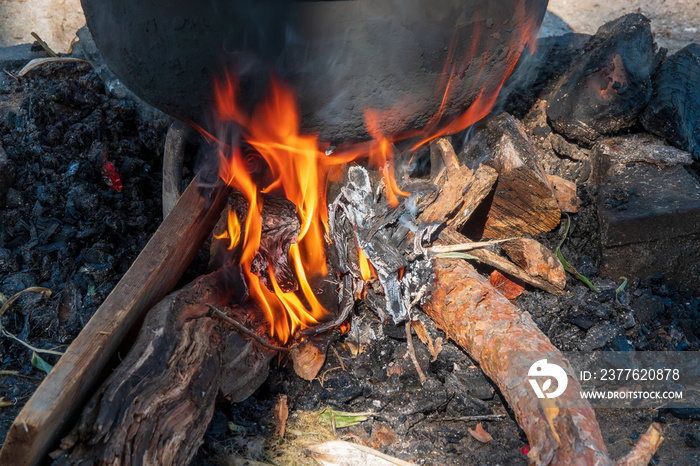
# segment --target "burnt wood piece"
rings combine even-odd
[[[524,117],[536,102],[540,98],[548,93],[559,78],[570,68],[571,64],[581,56],[585,45],[591,36],[587,34],[569,33],[563,35],[538,38],[534,53],[523,53],[513,74],[508,80],[501,92],[495,108],[501,108],[520,119]]]
[[[449,226],[459,229],[465,225],[477,207],[491,191],[498,176],[497,171],[487,165],[481,165],[475,170],[460,165],[451,143],[446,138],[440,138],[431,145],[431,164],[433,157],[437,162],[438,158],[432,155],[439,154],[443,167],[433,181],[439,188],[440,194],[434,202],[427,206],[421,215],[421,221],[429,223],[445,223]]]
[[[665,138],[674,146],[692,153],[695,159],[700,159],[700,44],[690,44],[676,53],[664,62],[653,78],[653,93],[650,102],[641,118],[641,122],[649,132]]]
[[[29,465],[46,460],[48,451],[57,445],[59,436],[64,432],[72,418],[79,412],[90,393],[100,381],[100,376],[132,325],[172,289],[201,246],[217,220],[225,200],[224,194],[207,198],[200,196],[196,177],[130,268],[32,396],[11,426],[0,454],[0,464]]]
[[[564,268],[554,253],[535,240],[526,238],[518,238],[510,241],[502,243],[501,247],[512,260],[526,271],[530,276],[542,278],[551,283],[562,291],[565,287],[566,283],[566,276]]]
[[[631,127],[649,102],[652,94],[651,76],[660,62],[647,18],[640,14],[629,14],[603,25],[586,45],[584,54],[573,62],[572,66],[560,79],[549,100],[547,115],[553,130],[589,146],[602,135],[609,135]]]
[[[188,465],[201,443],[214,411],[215,400],[219,391],[234,401],[242,401],[263,383],[267,376],[270,361],[275,352],[228,328],[227,324],[210,315],[208,304],[219,305],[225,300],[220,274],[214,273],[197,279],[182,289],[169,295],[150,310],[136,342],[129,353],[89,402],[74,430],[61,441],[61,449],[52,454],[61,465],[96,464],[128,465],[147,464]],[[237,308],[238,321],[247,318],[247,308]]]
[[[390,209],[387,202],[377,202],[368,172],[364,168],[353,166],[348,169],[347,177],[348,181],[341,189],[342,196],[346,200],[343,204],[346,219],[352,225],[355,238],[359,247],[375,269],[384,292],[385,302],[385,311],[383,317],[381,309],[375,309],[383,319],[390,318],[396,325],[408,316],[409,311],[402,296],[399,275],[399,270],[409,265],[406,260],[398,249],[394,246],[385,227],[390,224],[397,222],[400,209]]]
[[[529,456],[531,463],[540,465],[559,464],[590,464],[609,465],[613,463],[608,456],[594,412],[588,401],[581,399],[579,383],[571,366],[538,328],[529,313],[520,311],[498,292],[464,260],[436,259],[434,264],[435,276],[430,296],[423,305],[425,311],[446,334],[466,350],[480,365],[485,374],[497,384],[516,417],[519,425],[525,432],[530,444]],[[536,398],[529,382],[529,369],[535,362],[546,358],[548,364],[556,364],[563,368],[568,380],[567,389],[557,398]],[[646,465],[660,443],[644,439],[635,451],[641,453],[634,462],[625,464]],[[653,431],[658,432],[661,427],[653,423]]]
[[[297,290],[298,284],[289,262],[289,249],[292,243],[296,243],[300,228],[300,224],[295,205],[286,199],[268,194],[258,196],[258,202],[262,204],[262,226],[260,247],[253,261],[252,270],[270,291],[275,291],[269,278],[268,267],[272,266],[275,277],[282,290],[286,292],[292,292]],[[240,231],[240,239],[244,238],[246,219],[249,203],[240,192],[233,190],[229,196],[227,205],[222,212],[220,218],[213,231],[215,235],[219,236],[226,231],[230,215],[237,215]],[[213,241],[210,250],[212,259],[210,265],[216,268],[223,265],[232,270],[237,270],[240,259],[240,253],[243,245],[241,241],[230,250],[230,237]],[[244,284],[241,278],[241,287],[237,289],[237,297],[241,303],[247,296],[247,289],[243,288]]]
[[[537,150],[525,132],[521,123],[508,114],[504,113],[487,122],[486,127],[475,136],[462,153],[468,164],[474,165],[482,163],[495,169],[498,174],[491,203],[484,203],[482,209],[487,209],[485,222],[481,218],[478,226],[476,217],[468,228],[476,230],[469,236],[479,236],[484,238],[495,239],[529,234],[534,235],[551,230],[559,224],[561,213],[547,176],[538,159]]]
[[[182,193],[182,175],[187,135],[192,128],[181,122],[177,121],[171,124],[167,132],[163,156],[162,199],[163,216],[166,217],[173,208]]]
[[[553,294],[558,294],[563,291],[545,280],[532,276],[516,265],[507,259],[485,248],[479,248],[477,249],[470,249],[467,253],[477,258],[479,262],[490,266],[525,283]],[[451,245],[462,244],[467,244],[471,242],[468,238],[453,229],[448,228],[440,232],[439,238],[442,243]]]

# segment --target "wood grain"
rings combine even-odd
[[[218,219],[225,199],[221,194],[205,199],[199,194],[196,177],[133,264],[24,407],[9,430],[0,454],[0,464],[33,465],[48,461],[48,451],[56,446],[59,438],[70,425],[88,397],[100,382],[99,377],[131,326],[174,287]]]

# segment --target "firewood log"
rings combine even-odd
[[[520,311],[499,293],[464,260],[435,259],[435,276],[431,296],[423,305],[424,310],[446,334],[466,350],[480,365],[485,374],[497,384],[528,438],[530,445],[528,456],[532,463],[540,465],[608,465],[613,464],[607,453],[593,409],[588,402],[579,396],[580,386],[570,365],[539,329],[528,313]],[[546,358],[548,364],[557,364],[566,372],[568,388],[557,398],[537,398],[529,382],[529,370],[533,363]],[[660,443],[660,435],[646,435],[622,464],[646,465]],[[658,433],[661,429],[655,423],[649,431]]]
[[[478,133],[465,149],[462,156],[473,164],[482,163],[495,169],[498,175],[490,204],[486,203],[482,207],[487,210],[485,223],[481,226],[482,230],[471,235],[492,239],[517,236],[525,234],[537,235],[542,232],[549,231],[559,224],[561,213],[547,176],[538,159],[537,150],[525,132],[521,123],[508,114],[503,113],[488,122],[485,129]]]
[[[52,454],[57,464],[166,465],[188,465],[201,443],[204,433],[213,415],[216,396],[221,393],[233,401],[242,401],[262,384],[267,377],[270,361],[275,352],[249,340],[210,314],[207,304],[220,305],[222,301],[222,284],[218,273],[197,278],[183,289],[170,294],[149,311],[135,344],[119,366],[91,399],[71,433],[62,440],[60,449]],[[240,313],[246,315],[245,308],[237,308]]]
[[[659,70],[653,77],[653,93],[650,102],[641,118],[641,122],[648,131],[665,138],[674,146],[692,153],[695,159],[700,159],[700,115],[697,110],[700,105],[700,44],[690,44],[672,56],[662,64]]]

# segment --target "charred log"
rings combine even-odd
[[[677,147],[692,153],[695,159],[700,158],[700,94],[700,44],[690,44],[672,56],[662,64],[658,72],[654,75],[653,82],[654,89],[651,101],[641,118],[642,123],[648,131],[664,138]]]
[[[222,302],[220,277],[217,273],[201,277],[184,288],[169,295],[150,310],[134,346],[118,368],[101,387],[85,408],[77,425],[61,443],[61,449],[53,454],[57,464],[107,464],[120,465],[143,464],[187,464],[195,454],[213,414],[216,397],[220,393],[237,402],[246,398],[266,379],[271,358],[276,353],[251,341],[210,315],[207,304],[218,305]],[[237,308],[240,315],[247,315],[245,308]]]
[[[614,134],[633,125],[650,100],[652,92],[651,76],[660,62],[647,18],[640,14],[630,14],[603,25],[587,44],[584,53],[562,77],[553,92],[547,112],[548,118],[554,130],[589,146],[602,135]]]

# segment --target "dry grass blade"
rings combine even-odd
[[[41,39],[39,35],[35,32],[31,31],[33,32],[30,33],[44,50],[52,57],[58,57],[58,56],[43,39]]]
[[[486,247],[497,244],[502,243],[512,240],[516,238],[506,238],[502,239],[480,242],[474,242],[450,245],[437,245],[430,248],[429,247],[429,251],[436,253],[443,253],[456,252],[467,251]]]
[[[35,68],[45,64],[54,63],[62,63],[75,62],[90,63],[84,60],[72,57],[50,57],[46,58],[41,58],[33,59],[18,72],[16,76],[22,77]]]

